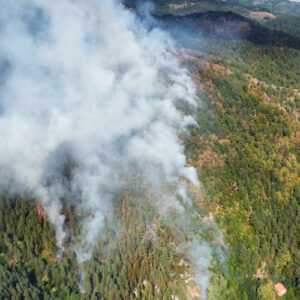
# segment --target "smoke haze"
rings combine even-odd
[[[179,178],[185,178],[198,186],[197,174],[193,168],[187,168],[183,145],[178,138],[178,132],[184,131],[187,125],[194,124],[193,118],[183,116],[176,108],[177,104],[184,101],[194,106],[196,95],[195,88],[186,71],[179,66],[173,42],[167,34],[155,27],[150,27],[112,0],[64,1],[59,0],[45,1],[40,0],[34,1],[26,0],[12,1],[0,0],[0,133],[0,182],[3,187],[12,186],[15,192],[29,191],[41,201],[50,220],[55,226],[58,246],[62,248],[65,235],[64,226],[64,217],[61,212],[63,199],[87,212],[92,212],[82,225],[87,247],[78,254],[80,260],[88,259],[91,255],[90,250],[106,220],[112,213],[112,199],[121,187],[124,179],[141,173],[149,185],[157,189],[165,185],[177,187],[179,194],[186,195]],[[181,206],[174,197],[174,208]],[[210,263],[205,261],[203,269]]]

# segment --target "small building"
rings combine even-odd
[[[285,286],[281,283],[278,283],[274,285],[274,289],[276,293],[278,296],[282,296],[286,294],[287,290]]]

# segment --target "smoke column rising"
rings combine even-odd
[[[176,108],[176,104],[182,100],[195,105],[195,88],[185,69],[181,68],[176,57],[173,43],[167,34],[156,28],[149,29],[145,24],[112,0],[70,0],[34,1],[26,0],[12,1],[0,0],[0,184],[5,187],[13,182],[13,192],[30,191],[41,201],[50,220],[55,226],[58,246],[63,248],[64,233],[64,217],[61,212],[62,199],[80,207],[85,211],[93,213],[82,223],[87,247],[78,252],[79,260],[90,258],[90,249],[104,224],[104,220],[112,214],[112,198],[121,187],[121,181],[135,172],[141,172],[151,186],[159,187],[166,184],[183,188],[179,183],[179,178],[186,178],[197,186],[198,182],[195,170],[187,167],[183,147],[176,134],[195,121],[190,117],[184,117]]]

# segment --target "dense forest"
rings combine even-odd
[[[212,200],[216,215],[224,231],[226,240],[230,248],[230,255],[228,262],[230,276],[228,288],[232,298],[234,294],[239,299],[273,299],[271,282],[284,282],[289,289],[286,299],[299,299],[300,278],[299,225],[300,220],[299,185],[299,71],[300,53],[291,49],[283,49],[260,46],[219,43],[215,41],[209,52],[205,53],[190,50],[192,57],[187,63],[193,71],[195,80],[202,91],[202,98],[205,103],[205,110],[198,112],[199,129],[193,129],[191,135],[186,141],[186,149],[193,163],[199,170],[200,177],[206,188],[208,195]]]
[[[68,234],[64,242],[65,252],[56,246],[54,229],[40,205],[29,196],[0,193],[0,299],[109,299],[176,300],[203,299],[203,291],[197,281],[192,259],[187,246],[195,242],[203,251],[202,239],[209,246],[210,274],[206,296],[208,300],[269,300],[278,299],[273,289],[274,283],[281,282],[288,288],[287,294],[279,299],[293,300],[300,299],[300,124],[300,50],[281,43],[282,33],[272,36],[278,43],[264,44],[239,38],[232,40],[211,34],[209,38],[186,31],[187,36],[179,36],[180,61],[189,71],[198,89],[199,101],[197,109],[182,106],[183,113],[194,115],[198,126],[190,126],[188,132],[181,136],[188,159],[187,164],[196,168],[202,185],[201,195],[190,195],[194,201],[181,216],[170,210],[167,216],[162,217],[159,206],[152,204],[146,187],[138,189],[134,184],[121,191],[114,200],[114,217],[106,221],[104,229],[95,246],[91,259],[82,263],[78,262],[74,247],[81,234],[80,217],[75,207],[63,206],[63,212],[66,217],[64,226]],[[262,21],[259,26],[268,26],[299,37],[297,23],[300,17],[295,15],[289,19],[284,14],[276,19]],[[257,10],[263,8],[275,13],[283,9],[285,14],[291,13],[296,4],[278,0],[273,8],[268,1],[261,1]],[[228,1],[230,5],[245,9],[252,9],[253,1]],[[160,0],[163,13],[167,1]],[[180,29],[183,20],[175,19]],[[211,1],[218,4],[222,5],[222,1]],[[243,18],[248,13],[243,10]]]
[[[144,299],[162,299],[166,300],[176,297],[180,299],[199,299],[201,291],[194,278],[195,269],[190,268],[192,264],[188,244],[192,243],[194,250],[197,246],[202,251],[199,236],[212,244],[219,238],[219,231],[217,226],[201,217],[204,211],[196,206],[188,208],[183,216],[178,215],[171,223],[167,218],[162,218],[147,196],[147,191],[130,188],[120,194],[115,200],[115,217],[107,222],[104,230],[96,245],[91,259],[78,265],[72,244],[80,232],[78,215],[75,207],[64,207],[64,213],[67,217],[65,226],[71,234],[64,241],[65,250],[63,254],[55,245],[55,237],[52,225],[48,222],[43,210],[39,204],[33,205],[33,201],[22,198],[8,198],[4,195],[0,198],[1,212],[0,243],[1,247],[0,292],[0,299]],[[213,255],[215,262],[211,265],[217,272],[221,272],[222,260],[220,256],[223,245],[215,245]],[[189,225],[184,219],[188,217],[191,218]],[[175,218],[173,212],[170,218]]]

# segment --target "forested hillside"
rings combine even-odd
[[[170,215],[172,222],[161,218],[149,199],[146,190],[137,190],[133,187],[122,192],[115,200],[115,218],[107,222],[105,229],[93,251],[93,257],[79,266],[72,245],[80,233],[79,224],[80,220],[75,207],[64,207],[64,213],[67,217],[65,226],[71,234],[64,241],[64,254],[55,245],[55,239],[53,227],[47,220],[43,210],[38,204],[34,206],[33,201],[22,198],[6,198],[3,194],[0,200],[1,213],[0,234],[0,299],[6,299],[162,299],[166,300],[176,297],[180,299],[199,299],[202,292],[194,278],[195,270],[191,268],[192,264],[188,244],[193,242],[193,248],[203,253],[202,245],[193,239],[199,235],[204,239],[211,243],[218,243],[219,235],[218,229],[210,219],[203,220],[198,213],[204,213],[196,205],[187,210],[184,216]],[[221,248],[216,244],[213,256],[217,261],[220,257]],[[212,265],[218,273],[221,266],[221,259],[219,267],[215,261]],[[181,218],[192,217],[188,222]],[[207,227],[203,231],[203,221]]]
[[[198,90],[197,108],[179,105],[184,114],[195,116],[198,126],[190,125],[185,133],[180,136],[187,158],[187,165],[196,167],[201,184],[201,192],[195,190],[185,182],[193,202],[187,206],[182,199],[176,199],[185,211],[181,216],[175,208],[166,210],[152,201],[151,194],[143,184],[128,183],[113,200],[114,218],[107,219],[93,250],[92,258],[82,263],[76,257],[76,247],[80,242],[82,216],[77,208],[63,201],[64,230],[68,233],[63,242],[63,251],[56,245],[55,231],[39,202],[27,195],[13,195],[3,191],[0,196],[0,299],[79,299],[204,300],[274,300],[278,299],[295,300],[300,299],[300,63],[300,40],[297,26],[299,5],[279,0],[272,6],[269,1],[227,1],[193,1],[194,5],[181,6],[183,1],[159,0],[155,17],[158,23],[175,38],[180,63],[187,68]],[[249,17],[251,11],[261,11],[278,14],[278,18],[258,21]],[[273,287],[277,281],[282,283],[289,289],[284,297],[276,297]],[[200,279],[206,277],[209,270],[208,290]],[[202,257],[191,255],[191,248],[202,253]],[[125,1],[131,9],[138,1]],[[292,19],[286,19],[294,11]]]
[[[202,98],[205,102],[205,109],[198,113],[199,129],[192,130],[192,136],[186,140],[186,149],[194,165],[198,168],[200,177],[212,202],[217,217],[225,234],[225,239],[230,249],[230,255],[228,259],[229,277],[227,292],[238,299],[273,299],[272,283],[283,282],[289,289],[286,299],[299,299],[300,276],[299,225],[300,221],[299,184],[299,73],[300,53],[291,49],[281,49],[249,44],[223,43],[215,40],[210,51],[204,53],[196,50],[189,50],[187,63],[202,93]]]
[[[155,0],[156,6],[155,12],[159,15],[170,14],[180,16],[188,15],[197,13],[216,12],[233,12],[256,22],[264,26],[291,34],[300,38],[299,26],[300,14],[300,5],[296,1],[284,0],[272,1],[234,0],[229,0],[225,1],[219,0],[202,0],[197,1],[175,0]],[[130,0],[126,0],[126,2],[136,4],[141,3],[138,1]]]

